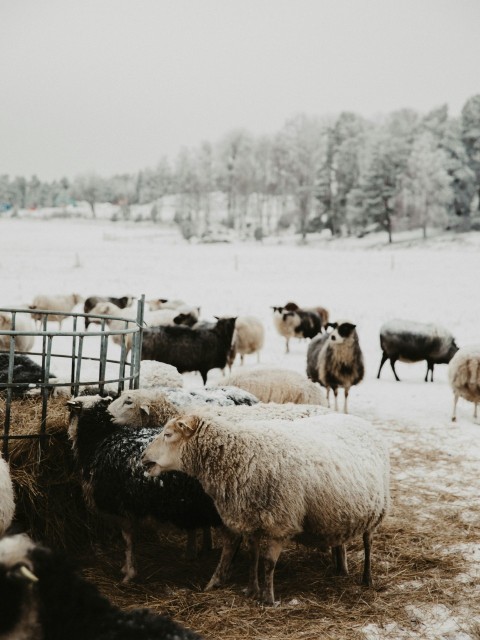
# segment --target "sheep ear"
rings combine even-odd
[[[150,415],[150,408],[148,404],[144,404],[140,406],[140,410],[146,414],[146,415]]]
[[[68,400],[66,404],[71,411],[76,412],[77,412],[81,411],[82,405],[81,401],[75,400]]]
[[[180,432],[181,432],[184,437],[188,438],[192,436],[196,429],[198,425],[198,421],[193,417],[187,417],[189,418],[180,419],[175,422],[175,425]]]

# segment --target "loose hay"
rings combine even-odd
[[[47,407],[46,426],[46,437],[33,439],[13,439],[9,441],[9,463],[16,496],[16,518],[32,537],[52,546],[72,549],[80,549],[90,542],[92,532],[98,532],[97,519],[87,512],[74,468],[73,457],[67,434],[68,414],[65,398],[49,398]],[[36,435],[40,433],[42,409],[42,399],[37,396],[12,400],[10,435]],[[5,413],[5,399],[0,398],[0,420],[2,425]]]

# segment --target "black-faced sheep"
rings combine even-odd
[[[18,335],[14,336],[14,348],[16,352],[27,352],[32,350],[34,343],[34,328],[32,323],[28,317],[22,313],[15,313],[15,328],[13,329],[12,313],[4,311],[0,313],[0,331],[15,331],[24,332],[31,331],[33,335]],[[10,347],[10,335],[0,335],[0,350],[8,351]]]
[[[14,515],[15,509],[14,494],[13,487],[9,471],[9,467],[7,463],[0,454],[0,538],[3,536],[11,524]]]
[[[199,371],[205,385],[209,370],[216,368],[222,369],[226,366],[228,354],[231,346],[235,325],[235,318],[219,318],[213,328],[193,328],[178,326],[171,326],[147,328],[143,331],[142,358],[156,360],[175,366],[180,373],[191,371]]]
[[[302,338],[314,338],[317,334],[321,332],[322,324],[320,317],[316,312],[299,309],[289,310],[284,307],[272,307],[274,325],[278,333],[286,339],[286,353],[289,353],[289,341],[291,337]]]
[[[458,350],[452,334],[440,325],[422,323],[406,320],[392,320],[382,325],[380,332],[380,344],[382,351],[382,357],[377,377],[380,378],[381,369],[388,358],[396,380],[400,381],[395,369],[395,362],[398,360],[409,363],[427,360],[427,370],[425,379],[427,383],[430,370],[432,383],[434,364],[448,364]]]
[[[15,386],[12,391],[14,396],[19,396],[23,395],[31,388],[44,381],[44,372],[41,366],[36,363],[28,356],[15,354],[13,361],[13,382]],[[4,390],[8,382],[9,358],[9,354],[0,354],[0,390]],[[49,374],[49,378],[55,378],[54,374]]]
[[[115,297],[94,296],[90,296],[84,300],[84,313],[89,314],[99,302],[110,302],[117,306],[119,309],[123,309],[132,306],[133,302],[135,298],[132,296],[124,296],[119,298]],[[98,320],[93,319],[93,320],[86,317],[85,319],[85,330],[89,329],[88,328],[89,324],[94,323],[98,323]]]
[[[242,366],[244,362],[244,356],[250,354],[257,353],[257,363],[260,359],[260,351],[263,347],[265,335],[263,324],[259,319],[253,316],[239,316],[236,321],[234,334],[231,349],[228,356],[228,364],[231,369],[237,354],[239,355]]]
[[[42,295],[37,295],[29,307],[32,311],[31,316],[36,323],[41,323],[45,316],[47,315],[47,321],[55,321],[59,323],[59,330],[61,331],[62,322],[68,314],[75,306],[83,301],[83,297],[78,294],[62,295],[53,295],[46,294]],[[44,311],[55,311],[62,312],[57,315],[55,314],[45,314],[34,311],[36,309]]]
[[[313,382],[318,382],[327,389],[327,400],[329,404],[329,393],[332,388],[335,398],[335,410],[338,410],[337,392],[339,387],[344,387],[344,412],[348,414],[348,396],[350,388],[363,380],[364,374],[364,366],[363,355],[360,347],[355,325],[347,321],[340,321],[328,324],[333,327],[333,331],[318,337],[310,343],[307,353],[307,375]]]
[[[477,419],[477,406],[480,402],[480,345],[473,345],[466,347],[460,348],[450,361],[448,370],[449,380],[451,386],[454,394],[454,399],[452,421],[456,421],[456,409],[459,396],[470,402],[474,403],[474,418]]]
[[[273,402],[282,404],[291,402],[299,404],[313,404],[326,405],[325,395],[320,386],[307,379],[304,375],[288,369],[259,368],[235,372],[228,377],[224,384],[236,386],[251,393],[264,403]]]
[[[297,423],[274,421],[259,429],[254,426],[232,425],[201,413],[177,417],[167,423],[162,433],[146,448],[143,459],[150,475],[157,476],[166,471],[180,470],[198,479],[212,498],[226,527],[234,534],[247,536],[252,553],[252,562],[248,594],[259,595],[257,571],[260,540],[266,541],[264,602],[274,604],[273,576],[275,565],[285,541],[291,539],[324,547],[332,547],[342,555],[343,545],[359,535],[363,536],[365,557],[362,582],[371,585],[370,552],[373,532],[386,515],[389,504],[389,458],[387,449],[380,435],[368,422],[356,417],[333,414],[301,420]],[[221,562],[207,588],[221,584],[227,566]]]
[[[167,617],[155,614],[147,609],[121,610],[100,594],[96,586],[86,581],[72,566],[65,556],[32,542],[27,536],[21,534],[0,539],[0,638],[8,640],[97,640],[201,640],[200,636]]]
[[[153,519],[159,523],[170,523],[189,533],[188,557],[192,557],[195,552],[196,529],[204,529],[204,548],[211,546],[210,526],[219,527],[221,522],[210,497],[206,495],[198,482],[182,473],[172,473],[155,482],[145,476],[141,463],[141,455],[146,446],[158,435],[161,426],[173,415],[178,414],[177,409],[165,401],[161,409],[157,404],[157,427],[135,429],[129,426],[121,427],[113,424],[107,409],[111,399],[98,396],[82,396],[68,402],[71,412],[69,431],[86,501],[90,508],[114,517],[120,524],[126,545],[126,556],[123,570],[125,582],[136,575],[133,550],[135,524],[145,519]]]

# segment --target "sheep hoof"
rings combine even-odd
[[[456,422],[456,417],[452,417],[451,421],[454,422]]]
[[[210,591],[221,586],[222,583],[221,583],[220,579],[216,577],[212,577],[212,578],[209,582],[204,589],[205,592]]]
[[[243,590],[243,594],[244,593],[246,597],[250,597],[256,599],[260,599],[260,595],[261,595],[260,589],[258,585],[254,587],[250,586],[244,589]]]

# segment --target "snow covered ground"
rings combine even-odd
[[[320,242],[299,246],[285,239],[253,244],[187,245],[174,230],[145,225],[86,221],[6,219],[0,221],[0,307],[28,304],[36,294],[45,292],[114,295],[134,294],[149,297],[181,298],[201,307],[203,318],[226,314],[257,315],[266,325],[266,344],[261,356],[262,365],[276,365],[305,372],[307,342],[293,341],[290,354],[285,354],[284,340],[273,329],[270,305],[281,305],[291,300],[305,306],[321,305],[329,308],[332,319],[347,318],[356,323],[366,363],[366,380],[350,392],[350,412],[368,418],[381,427],[391,443],[393,456],[397,461],[405,447],[434,453],[443,459],[435,470],[419,461],[415,467],[394,465],[394,482],[421,483],[427,478],[432,494],[454,493],[462,518],[478,531],[477,543],[444,551],[465,556],[464,571],[457,577],[471,596],[462,609],[450,610],[446,604],[418,608],[412,591],[412,616],[416,621],[408,630],[391,621],[383,627],[371,624],[362,631],[371,640],[387,638],[475,638],[468,630],[480,610],[480,528],[478,503],[480,492],[480,423],[473,420],[473,405],[460,400],[455,424],[451,423],[452,395],[447,379],[447,366],[436,366],[434,384],[424,382],[426,363],[411,365],[396,363],[401,383],[395,382],[387,362],[379,382],[376,378],[380,357],[378,334],[382,322],[395,317],[442,323],[453,333],[459,346],[480,342],[480,234],[431,240],[424,246],[408,242],[386,247],[383,236],[330,243]],[[186,386],[199,386],[202,380],[196,374],[185,374]],[[208,382],[220,380],[220,371],[211,371]],[[412,518],[420,511],[412,494]],[[256,356],[246,357],[246,367],[255,366]]]

